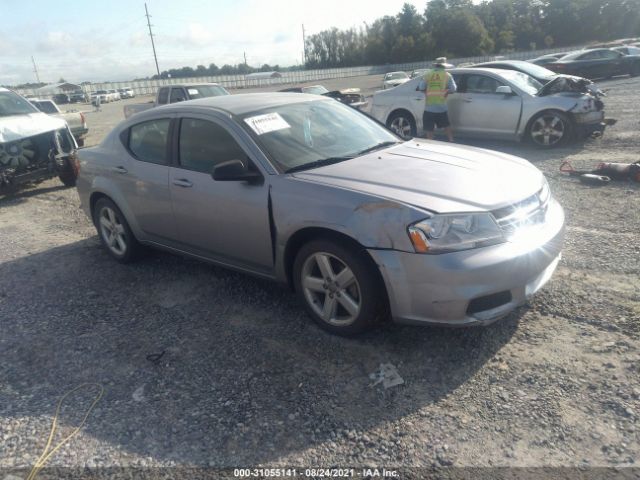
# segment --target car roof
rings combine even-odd
[[[530,66],[530,62],[528,62],[520,60],[495,60],[497,61],[492,61],[479,63],[474,65],[480,66],[489,65],[496,65],[500,64],[507,65],[512,65],[516,66],[521,65],[527,67],[525,66]]]
[[[504,69],[497,69],[485,67],[466,67],[464,68],[458,68],[450,69],[448,73],[469,73],[473,74],[482,73],[490,73],[500,75],[504,73]]]
[[[182,83],[166,85],[162,85],[158,88],[167,87],[182,87],[189,88],[187,87],[206,86],[220,86],[220,84],[218,83],[206,83],[200,82],[202,83]]]
[[[300,103],[307,101],[336,101],[331,99],[322,100],[322,98],[316,95],[303,93],[281,92],[269,92],[267,93],[250,93],[209,97],[177,103],[161,107],[160,108],[166,111],[168,109],[181,109],[187,106],[202,107],[215,109],[233,115],[242,115],[249,112],[282,105]]]
[[[394,72],[389,72],[384,75],[396,74],[399,73],[406,74],[406,72],[404,71],[392,71]]]

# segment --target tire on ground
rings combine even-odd
[[[125,217],[121,211],[113,201],[107,197],[103,197],[98,200],[95,205],[93,211],[93,219],[101,242],[111,257],[121,263],[129,263],[135,260],[139,255],[141,251],[141,246],[135,237],[128,224]],[[110,247],[102,229],[100,217],[106,213],[105,209],[110,209],[117,219],[117,221],[123,228],[123,238],[126,246],[123,252],[119,253]]]
[[[532,118],[527,127],[525,136],[527,141],[534,146],[541,148],[552,148],[564,145],[575,138],[575,125],[573,120],[566,113],[555,110],[547,110],[538,113]],[[563,135],[558,139],[549,135],[549,145],[535,139],[540,137],[536,133],[540,124],[538,123],[541,118],[545,124],[551,124],[544,118],[555,119],[562,123]]]
[[[407,137],[397,132],[395,132],[399,135],[404,138],[408,138],[417,136],[417,131],[415,119],[413,117],[410,113],[403,111],[396,111],[389,116],[386,123],[387,127],[395,131],[392,126],[395,121],[402,119],[408,124],[410,136]]]
[[[334,334],[349,336],[361,333],[369,329],[376,323],[388,316],[388,304],[386,292],[379,272],[375,264],[362,249],[330,239],[320,239],[311,241],[303,246],[296,255],[293,267],[293,280],[296,293],[311,317],[321,328]],[[326,288],[324,292],[305,292],[303,285],[303,276],[305,272],[305,265],[307,261],[314,262],[314,254],[328,254],[332,259],[333,265],[340,266],[340,262],[348,267],[353,273],[356,282],[347,283],[342,295],[342,300],[335,298],[336,302],[346,301],[345,291],[349,294],[350,298],[359,297],[359,310],[357,314],[348,324],[337,325],[324,319],[314,308],[307,295],[315,296],[315,308],[322,310],[324,302],[328,301],[331,290]],[[348,313],[339,303],[335,313],[337,319],[339,312]],[[337,280],[340,269],[334,269]],[[338,282],[334,282],[334,286],[338,286]]]

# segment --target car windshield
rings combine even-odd
[[[389,80],[401,79],[408,78],[408,76],[406,73],[402,72],[398,72],[394,73],[391,73],[386,75],[386,79]]]
[[[516,71],[510,70],[501,70],[501,76],[525,92],[531,95],[535,95],[542,87],[543,85],[534,78],[524,73]]]
[[[294,169],[299,170],[317,167],[320,163],[346,160],[359,155],[364,151],[371,151],[384,146],[400,142],[399,138],[371,119],[350,107],[332,100],[316,100],[283,105],[252,112],[242,116],[242,126],[253,134],[274,163],[284,172]]]
[[[318,85],[318,86],[303,87],[302,90],[304,93],[320,95],[327,93],[329,90],[327,89],[323,86]]]
[[[218,85],[197,85],[195,86],[190,86],[186,87],[189,95],[189,99],[196,99],[210,97],[229,95],[229,93],[222,87]]]
[[[27,114],[36,113],[38,110],[30,103],[27,100],[12,92],[0,92],[0,116],[7,116]]]

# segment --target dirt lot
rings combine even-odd
[[[277,285],[169,254],[153,253],[131,267],[114,263],[101,248],[91,225],[78,208],[77,192],[51,179],[0,202],[0,480],[4,469],[31,466],[44,448],[58,399],[67,391],[85,382],[101,384],[106,390],[81,432],[51,458],[49,465],[93,468],[107,466],[174,466],[235,467],[275,466],[496,467],[639,467],[640,461],[640,185],[623,182],[597,188],[584,186],[557,172],[562,159],[571,159],[576,168],[591,168],[601,161],[629,162],[639,160],[640,79],[620,78],[601,84],[608,91],[607,113],[620,121],[599,140],[544,153],[518,144],[475,143],[528,158],[545,172],[555,195],[567,211],[568,233],[562,261],[552,281],[526,306],[487,328],[446,329],[387,326],[352,341],[331,336],[315,328],[291,293]],[[79,424],[96,391],[88,388],[67,398],[60,413],[58,440]],[[88,144],[95,144],[121,117],[123,101],[105,105],[102,112],[87,114],[91,131]],[[382,363],[393,363],[406,383],[386,390],[369,379]],[[343,85],[371,88],[379,79],[344,79]],[[402,478],[421,478],[425,471],[405,470]],[[166,351],[158,363],[147,360],[147,355]]]

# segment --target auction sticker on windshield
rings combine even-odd
[[[279,113],[275,112],[251,117],[244,119],[244,120],[252,129],[256,134],[260,135],[274,131],[290,128],[290,125],[281,117]]]

